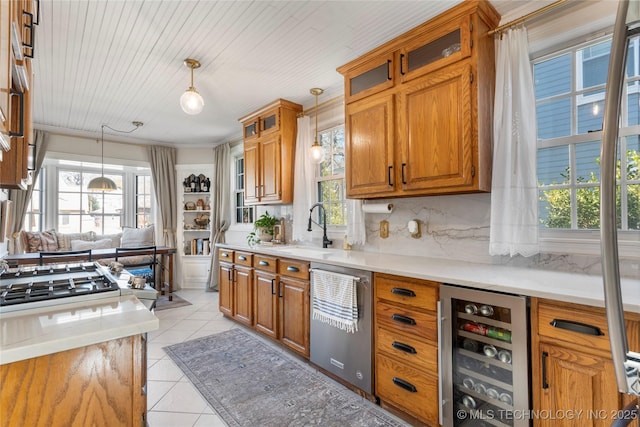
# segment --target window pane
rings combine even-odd
[[[591,187],[587,188],[577,188],[577,225],[579,229],[599,229],[600,221],[600,194],[599,187]]]
[[[611,43],[609,40],[595,45],[584,48],[581,52],[583,60],[582,69],[582,80],[583,84],[580,89],[592,87],[605,84],[608,70],[609,54]]]
[[[534,65],[534,75],[536,100],[542,99],[557,95],[568,93],[571,91],[571,54],[566,54]]]
[[[633,82],[635,83],[627,85],[627,117],[628,125],[631,126],[640,124],[640,98],[638,94],[638,82]]]
[[[599,91],[586,94],[580,99],[590,99],[590,101],[578,106],[577,117],[578,134],[582,134],[591,131],[598,131],[602,129],[604,106],[604,91]]]
[[[576,178],[577,182],[600,182],[600,141],[595,141],[593,142],[576,144],[575,150],[576,162]]]
[[[640,184],[633,185],[628,185],[627,190],[628,228],[630,230],[640,230]]]
[[[548,139],[558,137],[571,135],[571,103],[569,98],[565,98],[538,104],[536,108],[538,139]]]
[[[541,225],[545,227],[552,228],[568,229],[571,228],[571,196],[570,189],[550,189],[540,191],[539,208]]]
[[[627,175],[626,179],[630,181],[640,181],[640,137],[636,135],[634,136],[630,136],[626,138],[627,150],[626,169]]]
[[[570,183],[569,169],[570,165],[569,160],[569,150],[568,146],[555,147],[542,149],[538,149],[537,157],[538,179],[539,185],[562,184]]]

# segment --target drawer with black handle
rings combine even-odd
[[[436,376],[426,375],[421,371],[414,369],[409,363],[400,363],[379,353],[376,356],[376,377],[375,384],[376,394],[384,401],[390,403],[412,415],[433,425],[438,425],[439,400],[438,395],[438,381]]]
[[[382,302],[377,302],[376,307],[376,322],[380,325],[384,324],[390,329],[416,335],[435,342],[437,341],[437,325],[435,313],[424,312]]]
[[[413,334],[404,334],[388,328],[386,325],[379,325],[376,329],[376,347],[378,352],[382,352],[397,359],[407,363],[414,368],[422,370],[426,372],[437,372],[438,368],[438,349],[436,344],[417,337]]]
[[[435,311],[439,297],[438,292],[438,288],[439,284],[435,282],[425,281],[383,274],[375,274],[376,298],[381,299],[391,302],[410,306],[425,310]]]
[[[606,317],[603,309],[592,307],[585,309],[580,306],[566,304],[558,305],[541,301],[538,305],[538,331],[539,335],[580,345],[587,348],[596,348],[601,350],[610,351],[610,347]]]

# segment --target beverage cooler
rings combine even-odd
[[[440,383],[442,398],[441,414],[443,426],[528,426],[530,422],[529,416],[530,400],[529,396],[528,297],[483,291],[444,284],[441,288],[440,343],[441,370]]]

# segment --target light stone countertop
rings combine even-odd
[[[601,276],[508,266],[475,263],[417,256],[378,253],[291,245],[259,245],[255,247],[238,244],[218,244],[217,247],[261,253],[280,257],[297,259],[361,269],[381,273],[385,273],[458,285],[489,291],[494,291],[536,297],[600,307],[604,307],[604,290]],[[640,314],[640,272],[637,279],[622,279],[621,283],[623,303],[626,311]]]
[[[0,365],[54,353],[148,332],[159,328],[159,319],[133,295],[126,295],[106,298],[40,307],[31,309],[14,311],[0,314]]]

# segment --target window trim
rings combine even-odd
[[[58,171],[62,169],[101,173],[102,168],[99,159],[91,156],[73,155],[59,155],[59,153],[48,153],[42,166],[44,174],[39,174],[39,179],[44,179],[44,188],[41,192],[41,207],[44,213],[41,225],[43,230],[57,229],[58,219]],[[135,201],[135,178],[138,174],[151,176],[150,165],[142,162],[126,161],[122,162],[113,160],[113,164],[109,164],[109,159],[105,159],[105,173],[115,173],[123,175],[123,208],[122,227],[135,227],[136,222]],[[153,179],[151,179],[151,209],[150,218],[155,224],[157,205],[153,183]],[[65,161],[81,162],[80,166],[64,164]]]
[[[348,219],[346,212],[347,207],[346,204],[347,200],[346,195],[346,169],[344,174],[337,174],[326,176],[320,176],[320,165],[315,165],[314,175],[315,201],[320,204],[320,198],[319,185],[321,182],[335,180],[341,176],[343,181],[343,187],[345,190],[345,196],[344,200],[345,206],[345,224],[341,225],[327,224],[327,232],[343,235],[347,228],[346,222]],[[342,127],[346,140],[346,133],[345,122],[340,123],[335,123],[330,126],[324,127],[318,126],[316,133],[316,137],[319,142],[320,139],[320,134],[334,130]],[[346,160],[345,162],[345,170],[346,168]]]
[[[234,197],[232,203],[229,203],[229,214],[231,219],[231,223],[229,226],[229,231],[248,232],[253,231],[253,223],[236,223],[236,211],[235,200],[236,188],[235,181],[237,177],[236,164],[237,166],[236,160],[240,157],[244,157],[244,144],[242,143],[231,146],[230,153],[230,184],[229,182],[230,195]],[[254,205],[254,219],[257,213]],[[246,171],[246,164],[245,169]]]
[[[564,254],[569,253],[578,255],[597,256],[601,255],[600,240],[600,230],[552,229],[547,229],[540,227],[538,233],[541,253],[555,253]],[[571,135],[550,139],[537,139],[537,150],[554,147],[567,146],[573,151],[575,144],[597,140],[601,140],[602,131],[577,134],[577,118],[575,112],[577,108],[576,101],[578,96],[584,96],[585,92],[592,92],[600,89],[604,90],[604,85],[600,85],[587,89],[578,89],[575,85],[578,81],[576,59],[572,54],[572,77],[574,86],[569,93],[571,97],[572,112],[571,117]],[[640,231],[634,230],[618,230],[618,251],[621,258],[639,259],[640,251]],[[580,43],[576,43],[553,52],[533,57],[530,62],[532,70],[535,64],[547,60],[569,53],[574,52],[583,46],[601,43],[612,37],[610,35]],[[620,128],[618,138],[623,139],[628,136],[640,134],[640,125],[633,125]],[[594,185],[582,184],[574,182],[575,178],[572,173],[572,182],[565,185],[557,184],[553,188],[589,187]],[[572,169],[576,171],[575,156],[570,152],[570,161]],[[587,95],[594,100],[599,100],[599,95]],[[572,199],[572,210],[577,209],[576,202]],[[572,214],[572,228],[577,218]],[[546,101],[557,98],[554,96],[543,99]],[[639,49],[640,43],[634,44],[634,49]],[[640,78],[635,78],[630,81],[638,81]],[[638,92],[637,84],[633,91]],[[538,186],[538,190],[545,187]],[[561,96],[566,97],[567,93]]]

